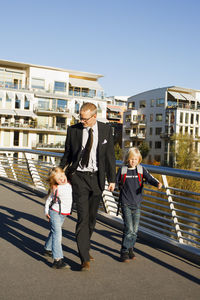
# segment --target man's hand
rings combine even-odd
[[[115,183],[110,183],[108,187],[108,190],[112,192],[114,191],[115,187]]]

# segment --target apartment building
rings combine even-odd
[[[163,165],[174,166],[174,156],[172,153],[172,149],[173,143],[171,139],[172,135],[180,133],[184,134],[187,133],[193,136],[195,143],[195,149],[199,154],[200,152],[200,90],[189,89],[175,86],[170,86],[147,91],[133,96],[128,99],[128,108],[124,115],[122,148],[125,149],[135,146],[139,146],[144,140],[148,143],[150,150],[147,158],[149,162],[157,161]]]
[[[104,97],[104,91],[98,81],[103,75],[64,69],[30,64],[10,61],[0,60],[0,147],[17,148],[27,148],[42,149],[63,152],[66,135],[67,127],[72,124],[78,122],[79,114],[78,116],[80,106],[85,102],[91,102],[98,106],[97,118],[102,121],[106,121],[106,109],[107,103]]]

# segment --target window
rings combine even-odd
[[[161,141],[156,141],[155,144],[155,149],[160,149],[161,147]]]
[[[79,87],[75,87],[74,90],[74,96],[80,96],[80,88]]]
[[[181,125],[179,128],[179,133],[182,134],[183,134],[183,127]]]
[[[79,114],[77,113],[79,113],[80,105],[78,102],[75,102],[75,113]]]
[[[66,83],[64,82],[55,81],[54,84],[54,91],[57,91],[66,92]]]
[[[154,107],[155,100],[153,99],[151,99],[150,104],[151,107]]]
[[[150,127],[149,134],[152,135],[153,133],[153,129],[154,128]]]
[[[130,141],[125,141],[124,145],[126,149],[127,148],[130,147]]]
[[[14,146],[19,146],[19,133],[20,132],[16,131],[14,133]]]
[[[191,114],[190,119],[190,123],[193,124],[194,124],[194,114]]]
[[[89,90],[90,89],[84,88],[82,88],[82,92],[81,93],[83,97],[88,97],[88,96],[89,92],[88,94]]]
[[[150,141],[149,143],[149,147],[151,150],[152,146],[152,141]]]
[[[153,114],[150,114],[150,122],[153,122]]]
[[[135,108],[135,102],[129,102],[128,105],[128,109]]]
[[[185,127],[185,133],[188,133],[188,127]]]
[[[199,116],[200,115],[196,114],[196,125],[200,124],[199,123]]]
[[[45,89],[45,80],[43,79],[36,78],[32,78],[31,84],[32,88],[37,89]]]
[[[23,147],[28,147],[28,133],[27,132],[23,132]]]
[[[156,121],[162,121],[162,114],[156,114]]]
[[[131,115],[126,115],[125,121],[128,122],[132,121],[131,120]]]
[[[189,114],[187,112],[185,115],[185,122],[187,125],[189,118]]]
[[[40,98],[39,100],[38,98],[38,109],[43,110],[49,110],[49,100],[44,99]]]
[[[156,99],[156,107],[163,107],[165,102],[165,100],[163,99]]]
[[[20,109],[21,105],[21,100],[17,98],[19,97],[16,96],[15,103],[15,107],[16,109]]]
[[[139,107],[141,108],[145,108],[146,106],[146,101],[145,100],[141,100],[139,103]]]
[[[95,90],[91,90],[90,88],[89,92],[88,97],[93,98],[95,97],[96,93],[96,91]]]
[[[64,111],[67,107],[67,100],[58,99],[57,102],[57,109],[60,111]]]
[[[26,96],[25,98],[24,105],[24,109],[28,109],[26,110],[30,109],[30,102],[27,98]]]
[[[181,112],[180,115],[180,123],[183,123],[183,112]]]
[[[156,135],[160,135],[162,131],[162,128],[160,126],[158,129],[157,127],[155,131]]]
[[[129,135],[130,134],[130,130],[128,129],[125,130],[126,135]]]

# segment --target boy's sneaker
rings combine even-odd
[[[129,253],[125,252],[123,253],[121,253],[121,258],[122,262],[129,262],[130,261],[129,258]]]
[[[52,266],[53,269],[70,269],[70,266],[63,261],[63,259],[61,259],[57,261],[55,259]]]
[[[133,260],[136,259],[135,255],[133,251],[133,248],[130,248],[129,251],[129,259]]]
[[[44,249],[43,255],[46,257],[52,257],[52,252],[53,251],[49,250]]]

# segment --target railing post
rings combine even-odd
[[[102,195],[103,197],[104,208],[105,208],[107,214],[111,215],[116,216],[117,210],[117,204],[113,196],[112,191],[111,193],[108,189],[108,183],[106,180],[105,187],[105,188]]]
[[[5,170],[5,169],[2,164],[0,160],[0,176],[5,177],[9,178],[8,177],[8,176]]]
[[[173,202],[173,200],[171,196],[166,175],[162,175],[162,177],[165,189],[166,189],[166,193],[170,208],[172,214],[172,218],[174,223],[175,229],[179,243],[183,243],[182,233],[181,232],[180,227],[178,223],[178,220],[175,209]]]
[[[45,186],[43,184],[39,174],[35,166],[35,164],[34,162],[31,158],[31,154],[28,153],[24,153],[25,158],[27,163],[27,166],[29,171],[34,184],[37,188],[44,189],[45,191]]]
[[[13,167],[13,157],[12,159],[9,157],[7,152],[6,151],[6,156],[9,164],[10,166],[10,168],[12,172],[14,179],[17,180],[17,177],[15,171]]]

